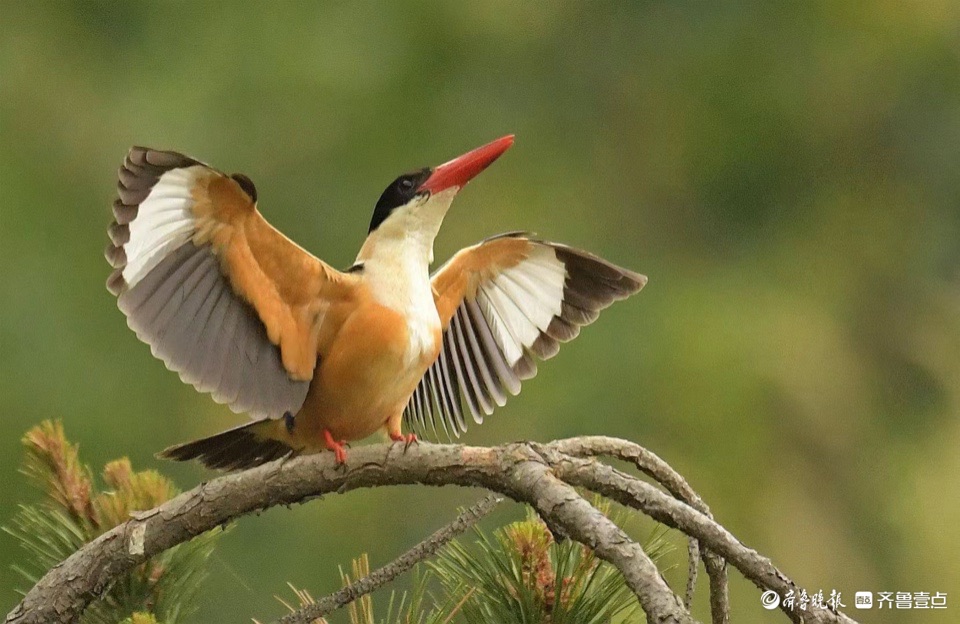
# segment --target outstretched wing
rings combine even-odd
[[[444,330],[441,354],[422,379],[406,409],[405,417],[410,427],[425,433],[428,425],[437,433],[437,419],[447,436],[457,436],[466,429],[466,414],[479,423],[496,408],[505,404],[507,395],[518,395],[522,380],[532,378],[537,373],[536,359],[550,359],[559,351],[559,344],[576,338],[582,326],[594,322],[602,309],[639,291],[646,284],[646,277],[614,265],[591,254],[564,245],[538,240],[521,233],[508,233],[460,251],[432,276],[436,304]]]
[[[150,345],[153,353],[184,380],[237,412],[247,412],[254,418],[278,417],[287,411],[296,412],[303,404],[317,359],[317,339],[328,306],[348,288],[349,276],[339,273],[292,242],[266,222],[256,208],[256,190],[252,182],[240,173],[229,176],[180,153],[133,147],[119,170],[118,195],[113,207],[115,220],[109,228],[111,243],[104,253],[114,269],[106,284],[138,337]]]

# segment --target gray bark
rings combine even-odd
[[[6,617],[7,624],[75,623],[86,606],[106,592],[119,577],[154,555],[244,515],[279,505],[297,504],[330,493],[341,493],[361,488],[404,484],[455,485],[488,489],[532,506],[552,529],[592,548],[600,557],[618,568],[637,597],[650,622],[695,623],[679,597],[671,590],[643,549],[573,489],[581,486],[632,507],[698,540],[705,551],[724,558],[760,588],[783,592],[796,586],[766,558],[745,546],[709,516],[705,505],[677,474],[654,455],[632,443],[610,438],[576,438],[551,444],[517,443],[490,448],[422,443],[405,450],[403,444],[382,444],[352,449],[345,468],[336,466],[330,453],[283,460],[211,480],[107,532],[50,570]],[[596,455],[630,458],[682,501],[643,481],[587,457]],[[824,608],[804,611],[804,621],[821,623],[854,622],[845,615]],[[726,581],[711,574],[711,590],[723,595],[711,597],[711,604],[726,610]],[[800,621],[797,614],[786,612],[795,621]]]

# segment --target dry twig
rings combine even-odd
[[[372,572],[366,576],[331,594],[299,609],[279,619],[276,624],[309,624],[326,615],[378,589],[400,575],[408,571],[421,561],[436,554],[439,550],[453,539],[466,531],[491,512],[504,499],[495,495],[489,495],[459,514],[457,518],[386,565]]]

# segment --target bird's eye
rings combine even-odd
[[[400,185],[402,189],[406,190],[410,190],[413,186],[413,181],[408,178],[404,178],[400,180]]]

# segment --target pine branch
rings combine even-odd
[[[544,522],[529,507],[527,517],[493,531],[492,535],[477,532],[477,539],[471,547],[461,542],[449,544],[429,566],[444,588],[448,601],[461,605],[459,620],[469,624],[541,624],[545,622],[556,624],[602,624],[621,620],[616,616],[627,616],[627,621],[639,605],[623,576],[612,566],[599,560],[593,551],[569,539],[556,541]],[[667,528],[659,524],[643,546],[645,551],[655,562],[671,549],[662,538]],[[623,509],[610,513],[611,502],[594,497],[594,505],[621,528],[628,514]]]
[[[273,506],[294,504],[332,492],[345,492],[359,488],[418,483],[432,486],[453,485],[481,487],[531,505],[551,528],[591,548],[600,557],[620,570],[650,621],[688,624],[695,621],[660,575],[655,565],[638,545],[578,493],[574,486],[587,488],[632,507],[699,540],[708,549],[725,558],[758,587],[783,592],[797,586],[768,560],[743,544],[707,515],[638,479],[591,459],[580,459],[556,450],[556,445],[521,442],[491,448],[425,444],[408,448],[389,444],[362,447],[351,451],[344,471],[329,453],[299,457],[216,478],[114,528],[49,571],[7,617],[7,624],[71,622],[120,575],[154,555],[235,518]],[[825,608],[807,609],[805,622],[824,623],[853,622],[848,616]]]
[[[762,589],[771,589],[783,596],[789,591],[799,594],[800,588],[767,559],[745,545],[711,518],[664,494],[651,485],[606,465],[561,454],[551,449],[546,449],[544,453],[558,477],[576,486],[585,488],[640,511],[660,522],[694,537],[725,558],[747,578]],[[780,609],[796,623],[825,622],[854,622],[848,616],[825,607],[799,613],[782,604]]]
[[[150,509],[167,501],[177,493],[171,481],[154,471],[135,471],[127,458],[108,463],[103,470],[104,489],[97,486],[90,467],[81,462],[77,446],[68,441],[60,421],[45,421],[29,430],[22,440],[25,450],[22,472],[27,475],[45,497],[42,503],[22,505],[3,530],[16,539],[25,552],[23,559],[13,567],[33,585],[47,571],[105,532],[126,521],[134,511]],[[99,600],[83,612],[84,624],[113,623],[123,619],[138,622],[157,614],[167,624],[176,624],[182,615],[190,612],[201,583],[206,574],[205,564],[218,532],[210,532],[188,543],[177,545],[111,579],[107,589],[102,590]]]
[[[605,436],[584,436],[555,442],[552,446],[558,451],[575,457],[590,458],[601,456],[612,457],[634,464],[639,470],[653,479],[674,496],[713,520],[708,506],[679,473],[657,455],[635,443]],[[729,600],[726,562],[708,549],[701,550],[699,543],[695,538],[689,537],[689,560],[688,583],[683,604],[689,609],[695,589],[697,572],[697,557],[702,557],[710,582],[710,601],[713,624],[729,624]]]
[[[500,496],[489,495],[462,512],[450,523],[434,533],[386,565],[334,593],[305,606],[279,619],[275,624],[309,624],[333,611],[353,602],[362,596],[369,594],[411,569],[418,563],[436,554],[442,547],[477,523],[481,519],[490,513],[503,499]]]

